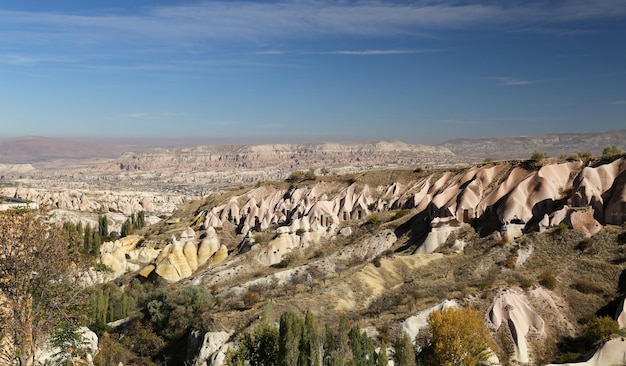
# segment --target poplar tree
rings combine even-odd
[[[395,365],[400,366],[416,366],[416,358],[414,349],[410,338],[405,332],[395,341],[395,356],[394,354]]]
[[[288,311],[283,313],[280,320],[279,337],[278,366],[293,366],[298,364],[300,350],[299,346],[302,335],[303,322],[295,313]]]
[[[305,316],[304,324],[300,346],[300,353],[298,365],[303,366],[320,366],[321,364],[320,327],[316,317],[309,309]]]
[[[98,232],[101,238],[106,238],[109,236],[108,221],[107,216],[105,215],[100,215],[99,218]]]
[[[377,361],[377,365],[380,366],[388,366],[388,359],[386,342],[383,340],[378,354]]]

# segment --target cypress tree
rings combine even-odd
[[[252,342],[252,346],[250,350],[250,357],[249,361],[251,366],[273,366],[277,364],[277,361],[279,349],[279,331],[274,327],[266,323],[262,323],[255,327],[254,334],[254,341]]]
[[[416,359],[415,354],[411,340],[407,334],[403,332],[403,334],[400,338],[396,340],[395,346],[395,353],[394,357],[396,365],[401,366],[416,366]]]
[[[87,225],[84,230],[83,237],[83,253],[90,253],[92,249],[92,241],[93,237],[91,225]]]
[[[100,234],[99,233],[94,231],[93,234],[91,249],[90,253],[93,255],[97,255],[100,254],[101,238]]]
[[[109,236],[108,221],[106,215],[102,215],[99,217],[99,221],[98,232],[101,238],[106,238]]]
[[[361,336],[360,328],[358,324],[355,324],[350,330],[348,334],[349,341],[350,347],[353,357],[353,364],[358,365],[365,365],[366,363],[362,349]]]
[[[120,235],[121,237],[125,237],[131,234],[132,230],[132,224],[130,219],[127,219],[123,224],[121,228],[121,232]]]
[[[318,322],[314,314],[309,310],[308,310],[305,316],[304,324],[300,346],[300,354],[298,362],[298,365],[303,366],[321,366],[320,328]]]
[[[380,366],[388,366],[388,359],[386,342],[383,340],[378,354],[377,361],[377,365]]]
[[[144,227],[145,227],[145,213],[142,209],[137,215],[137,228],[140,229]]]
[[[302,321],[297,315],[289,311],[283,313],[280,320],[279,339],[278,366],[294,366],[298,364],[299,354],[300,353],[299,348],[300,342],[302,335],[302,330],[303,326]]]

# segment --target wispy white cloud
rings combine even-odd
[[[121,114],[120,117],[127,118],[131,118],[140,119],[148,117],[148,113],[146,112],[133,112],[135,113],[131,113]]]
[[[254,52],[255,55],[280,55],[286,54],[290,53],[286,51],[274,50],[268,50],[266,51],[262,51]]]
[[[419,50],[414,50],[399,49],[395,50],[339,50],[335,51],[315,52],[309,52],[305,54],[318,54],[341,55],[355,55],[359,56],[374,55],[391,55],[414,54],[441,52],[445,50],[432,49],[432,50],[427,49]]]
[[[156,119],[171,118],[180,117],[185,115],[185,113],[179,112],[163,112],[157,113],[137,112],[121,114],[118,116],[122,118],[143,119]]]
[[[545,25],[539,31],[552,31],[550,25],[559,25],[574,21],[626,17],[626,3],[621,0],[567,0],[554,3],[534,2],[530,3],[520,2],[516,4],[493,2],[480,4],[470,3],[448,3],[361,1],[340,2],[327,0],[288,1],[266,2],[236,1],[213,1],[194,4],[145,8],[141,13],[111,13],[104,15],[14,11],[0,11],[0,35],[10,32],[19,39],[38,37],[37,41],[41,43],[41,36],[58,41],[69,40],[74,42],[95,43],[120,39],[119,35],[124,35],[127,41],[146,38],[163,41],[176,41],[185,40],[191,42],[210,39],[217,40],[259,40],[275,38],[311,38],[323,36],[383,36],[403,34],[429,36],[431,32],[440,29],[459,29],[489,25],[498,25],[521,29],[531,29],[536,23]],[[561,32],[588,32],[583,29],[556,29]],[[15,29],[23,29],[25,25],[32,31],[15,34]]]
[[[527,85],[535,82],[532,81],[524,80],[507,77],[491,77],[488,79],[499,81],[500,85],[507,86],[516,86]]]
[[[42,55],[35,56],[31,55],[17,54],[0,54],[0,64],[21,65],[28,65],[42,63],[52,63],[73,62],[74,60],[70,58],[64,56]]]
[[[618,100],[614,101],[608,102],[608,104],[617,105],[626,105],[626,100]]]

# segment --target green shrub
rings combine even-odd
[[[589,347],[605,339],[613,334],[618,334],[619,330],[619,326],[617,322],[608,316],[602,317],[594,317],[585,323],[581,331],[580,337]]]
[[[558,284],[558,282],[554,274],[550,271],[544,271],[538,276],[539,284],[544,287],[548,289],[553,290],[557,288]]]
[[[147,315],[149,319],[154,325],[157,334],[169,340],[175,339],[179,337],[189,328],[193,321],[213,303],[212,298],[208,290],[203,287],[191,285],[182,288],[165,292],[159,295],[154,299],[148,302],[146,308]]]
[[[537,163],[542,161],[542,160],[546,159],[547,155],[545,153],[537,151],[534,151],[531,156],[530,161]]]
[[[620,148],[615,145],[611,145],[613,146],[608,146],[603,149],[602,156],[604,158],[611,158],[624,153],[624,151]]]
[[[524,277],[521,277],[518,279],[520,287],[524,289],[529,288],[535,285],[536,283],[533,279]]]
[[[591,281],[587,280],[580,279],[576,279],[572,285],[570,286],[573,288],[582,293],[587,294],[597,294],[599,295],[603,293],[603,289],[598,285]]]
[[[284,254],[282,257],[281,261],[278,263],[273,265],[272,267],[277,268],[286,268],[301,259],[302,256],[299,250],[294,250],[292,251]]]
[[[382,218],[377,214],[373,214],[369,216],[367,220],[363,225],[364,227],[370,231],[372,231],[378,228],[383,222]]]

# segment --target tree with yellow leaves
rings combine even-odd
[[[490,355],[490,349],[492,349],[492,341],[483,319],[478,312],[472,309],[462,309],[452,307],[442,310],[433,311],[427,320],[432,332],[432,338],[433,354],[435,362],[441,366],[473,366],[487,360]]]

